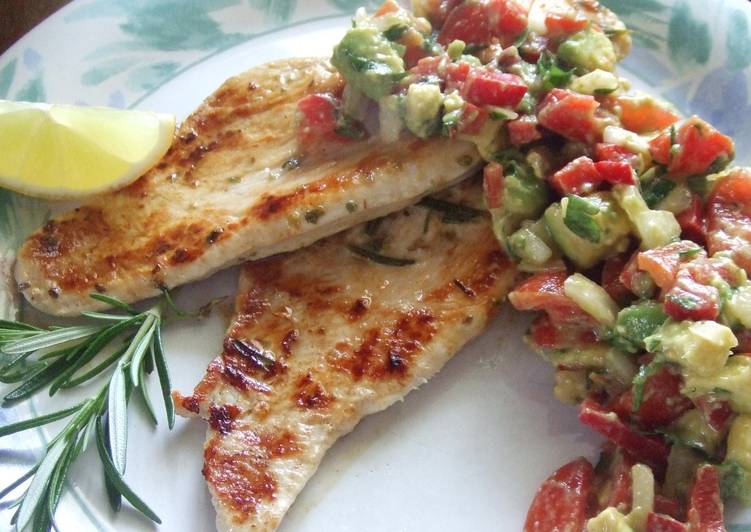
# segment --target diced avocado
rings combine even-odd
[[[608,193],[598,193],[586,198],[599,208],[599,213],[593,216],[599,230],[599,242],[595,243],[575,234],[565,223],[563,209],[560,203],[555,203],[549,206],[544,215],[544,221],[554,241],[565,255],[580,268],[585,269],[592,267],[605,257],[615,252],[620,251],[627,245],[630,226],[625,215]]]
[[[432,135],[440,129],[440,115],[443,102],[443,96],[438,85],[422,83],[416,83],[410,85],[404,101],[404,111],[405,123],[407,127],[412,133],[421,138],[426,138]]]
[[[558,50],[559,57],[573,66],[587,72],[599,69],[607,71],[613,71],[618,60],[612,43],[604,33],[588,28],[573,35],[561,44]]]
[[[404,76],[404,63],[395,47],[376,28],[353,28],[347,32],[342,40],[334,49],[332,63],[339,71],[345,79],[349,83],[369,97],[377,100],[389,94],[396,83]]]
[[[746,328],[751,328],[751,285],[747,284],[734,291],[731,297],[723,307],[723,315],[732,325],[739,324]]]
[[[571,84],[571,89],[578,93],[590,95],[604,95],[614,93],[620,86],[620,82],[615,74],[599,69],[597,69],[582,76],[575,79]]]
[[[555,376],[554,395],[560,401],[567,404],[576,405],[586,398],[588,390],[588,385],[587,372],[584,370],[557,370]]]
[[[694,398],[723,389],[730,394],[728,400],[733,410],[738,413],[751,414],[751,358],[744,356],[732,356],[717,374],[709,376],[703,376],[696,374],[690,374],[686,375],[684,387],[682,391],[685,395]]]
[[[575,273],[567,278],[564,284],[564,293],[568,298],[572,300],[583,310],[600,323],[608,327],[614,326],[619,309],[617,304],[601,286],[580,273]]]
[[[737,417],[732,424],[727,439],[727,448],[725,460],[720,467],[722,493],[723,497],[730,497],[738,499],[745,505],[751,504],[751,455],[751,416],[746,414]]]
[[[535,219],[540,215],[548,199],[548,191],[545,182],[535,176],[533,170],[529,165],[515,161],[508,161],[504,166],[504,180],[503,201],[504,209],[520,219]]]
[[[532,267],[540,267],[555,257],[556,253],[556,249],[548,230],[541,219],[533,223],[529,222],[523,223],[521,228],[511,235],[508,239],[508,247],[512,255],[520,260],[522,264]]]
[[[698,409],[691,409],[674,422],[668,428],[667,433],[674,439],[687,446],[701,451],[710,456],[714,455],[722,438],[722,434],[709,425],[706,420],[703,413]]]
[[[685,370],[685,374],[695,374],[702,377],[709,377],[716,374],[722,370],[731,353],[731,349],[739,343],[729,328],[714,321],[706,320],[693,322],[687,321],[680,322],[668,321],[654,334],[645,339],[645,345],[650,352],[658,351],[664,354],[667,360],[680,364]]]
[[[636,186],[630,185],[618,185],[613,188],[613,194],[622,208],[627,214],[641,240],[642,249],[651,249],[663,246],[679,238],[681,233],[681,228],[672,212],[649,209]]]
[[[632,353],[637,353],[645,349],[644,339],[656,332],[668,318],[659,303],[652,301],[644,301],[621,310],[618,314],[615,326],[610,340],[613,345],[625,351]]]

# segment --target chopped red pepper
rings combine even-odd
[[[715,129],[709,124],[694,115],[674,130],[675,126],[665,129],[654,139],[650,143],[650,150],[655,161],[666,166],[669,174],[675,177],[681,177],[702,174],[708,171],[714,162],[722,158],[730,160],[734,154],[734,145],[732,140]]]
[[[560,468],[543,483],[538,490],[529,509],[524,526],[524,532],[577,531],[583,530],[588,516],[588,505],[592,489],[594,474],[594,470],[591,464],[584,458],[580,458]]]
[[[744,168],[738,168],[733,170],[717,184],[709,200],[707,207],[707,219],[708,223],[707,242],[710,253],[728,252],[735,263],[751,275],[751,171]]]
[[[646,532],[688,532],[687,526],[682,523],[667,515],[662,514],[660,513],[652,512],[648,514],[646,528]]]
[[[614,406],[615,411],[621,419],[628,420],[635,422],[641,427],[647,430],[652,430],[669,425],[694,406],[692,402],[686,397],[681,394],[681,390],[683,382],[681,376],[665,366],[647,379],[644,386],[642,401],[638,410],[633,413],[633,390],[630,389],[622,394]]]
[[[331,94],[311,94],[299,100],[297,106],[302,115],[302,122],[298,130],[298,139],[303,151],[308,150],[322,142],[347,142],[353,139],[335,133],[338,126],[337,116],[338,101]]]
[[[484,174],[483,185],[486,204],[489,209],[501,208],[503,201],[503,185],[504,177],[502,165],[496,162],[493,162],[486,165],[484,169]]]
[[[612,184],[621,184],[632,185],[636,184],[636,176],[633,167],[627,162],[604,161],[600,161],[593,164],[599,174],[601,179]]]
[[[699,409],[708,425],[718,432],[723,432],[729,429],[730,421],[733,415],[733,412],[729,402],[712,395],[705,395],[694,400],[698,409]]]
[[[537,118],[532,115],[525,115],[515,120],[511,121],[507,124],[511,145],[520,146],[542,139],[542,133],[539,128]]]
[[[621,123],[624,128],[641,134],[659,130],[666,128],[673,124],[679,120],[679,116],[670,110],[660,104],[652,98],[644,98],[623,96],[618,99],[618,103],[621,109]]]
[[[595,116],[595,112],[600,104],[594,97],[556,88],[551,91],[541,103],[538,112],[538,119],[541,125],[571,140],[593,143],[600,140],[602,127],[598,122]]]
[[[631,298],[631,293],[629,289],[622,281],[621,275],[629,260],[629,255],[626,253],[612,256],[605,260],[601,276],[601,285],[610,296],[617,302],[621,304],[626,304]]]
[[[595,159],[598,161],[604,161],[625,162],[629,164],[634,168],[638,167],[641,161],[641,159],[639,155],[617,144],[603,143],[598,143],[595,147]]]
[[[663,514],[678,520],[683,519],[683,509],[680,501],[674,498],[665,496],[660,494],[655,494],[654,499],[654,509],[656,513]]]
[[[454,7],[448,14],[438,37],[438,43],[447,45],[454,40],[461,40],[467,43],[480,44],[490,44],[493,38],[498,38],[503,46],[508,46],[527,29],[527,9],[515,0],[489,0],[485,2],[467,2]]]
[[[694,193],[690,207],[676,215],[676,219],[681,227],[683,237],[703,245],[706,239],[707,224],[703,214],[703,204],[700,196]]]
[[[545,21],[545,25],[547,29],[547,34],[551,37],[558,37],[570,35],[586,29],[590,20],[574,12],[564,14],[558,13],[550,13],[546,15]]]
[[[579,419],[582,423],[607,438],[618,446],[629,452],[637,459],[652,467],[656,475],[661,476],[665,469],[670,448],[665,441],[656,437],[646,436],[635,431],[628,426],[613,412],[609,412],[599,405],[586,399],[581,405]]]
[[[554,173],[550,179],[551,184],[561,195],[574,194],[579,194],[591,192],[596,189],[600,181],[600,174],[595,166],[595,163],[588,157],[582,156],[570,162],[561,169]]]
[[[471,135],[479,133],[488,119],[489,114],[486,108],[477,106],[471,103],[467,102],[463,108],[461,117],[459,121],[458,128],[459,132]]]
[[[665,312],[676,320],[714,320],[719,316],[721,300],[719,290],[715,287],[704,284],[696,280],[696,273],[693,267],[689,264],[679,269],[675,284],[665,293],[663,305]]]
[[[519,76],[480,68],[472,68],[468,74],[465,82],[461,89],[461,95],[465,100],[478,105],[489,105],[515,108],[521,101],[527,91],[527,86]]]
[[[689,498],[688,523],[691,530],[706,532],[725,532],[722,501],[720,497],[720,482],[718,470],[714,466],[706,465],[697,468],[694,484],[691,490]]]
[[[533,275],[514,289],[509,295],[509,300],[517,310],[544,310],[551,318],[555,324],[570,323],[592,323],[592,318],[587,314],[574,302],[565,295],[563,285],[568,276],[567,272],[544,272]]]
[[[700,257],[706,257],[706,252],[693,242],[684,240],[679,242],[672,243],[662,247],[652,249],[639,253],[637,257],[637,263],[640,270],[646,271],[660,288],[667,289],[671,287],[674,283],[681,263],[685,261]],[[686,253],[691,253],[694,255],[687,257],[681,256]]]

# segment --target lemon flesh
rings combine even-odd
[[[0,186],[28,195],[52,199],[74,198],[120,188],[134,181],[155,164],[166,152],[171,144],[175,126],[174,116],[142,111],[5,101],[0,99]]]

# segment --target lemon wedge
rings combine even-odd
[[[120,188],[134,181],[155,164],[166,152],[171,144],[175,126],[174,116],[143,111],[6,101],[0,99],[0,186],[31,196],[53,199],[75,198]]]

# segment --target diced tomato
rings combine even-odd
[[[406,47],[405,52],[403,58],[406,68],[409,69],[418,64],[422,60],[428,57],[428,52],[421,46],[415,46],[411,45]]]
[[[537,118],[533,115],[525,115],[515,120],[511,121],[507,124],[511,145],[520,146],[533,142],[542,138],[542,133],[539,128]]]
[[[735,263],[751,275],[751,171],[744,168],[739,168],[733,170],[717,184],[707,204],[707,220],[708,224],[707,243],[710,253],[728,252]]]
[[[543,52],[549,47],[549,40],[546,36],[534,34],[531,34],[531,38],[528,38],[518,49],[520,56],[526,61],[532,64],[536,64],[539,60]]]
[[[488,112],[486,108],[481,108],[471,103],[467,102],[464,107],[458,126],[459,132],[472,135],[480,132],[488,119]]]
[[[632,504],[632,484],[631,469],[634,463],[630,456],[624,453],[616,451],[611,468],[606,490],[608,491],[609,495],[602,508],[613,507],[617,509],[622,513],[626,514],[630,511]]]
[[[331,94],[312,94],[302,98],[298,102],[298,109],[303,116],[298,131],[298,140],[304,151],[321,142],[347,142],[352,139],[336,134],[338,101]]]
[[[499,39],[503,46],[508,46],[514,42],[515,38],[524,32],[527,27],[527,9],[515,0],[489,0],[485,2],[467,2],[454,7],[448,14],[438,37],[438,43],[445,45],[458,39],[467,43],[478,44],[489,44],[494,37]]]
[[[713,465],[703,465],[696,470],[695,480],[689,496],[688,522],[691,530],[706,532],[725,532],[722,501],[720,497],[720,480],[718,471]]]
[[[527,86],[519,76],[480,68],[471,69],[461,90],[462,97],[469,102],[479,105],[490,105],[515,108],[521,101],[527,91]]]
[[[537,317],[532,323],[528,332],[528,339],[535,347],[543,349],[558,349],[583,348],[594,345],[598,343],[598,339],[594,331],[589,327],[582,328],[578,327],[574,327],[568,324],[556,325],[547,314]],[[559,366],[559,369],[585,369],[571,366],[564,367]]]
[[[737,347],[734,350],[735,353],[751,354],[751,330],[747,329],[735,333],[737,339],[739,343]]]
[[[580,16],[574,12],[565,14],[557,13],[550,13],[546,15],[545,21],[545,25],[547,29],[547,34],[552,37],[559,37],[573,34],[583,30],[590,24],[587,18]]]
[[[383,4],[378,8],[374,14],[375,17],[383,16],[389,13],[398,12],[401,8],[399,4],[394,0],[385,0]]]
[[[603,161],[599,161],[593,164],[600,175],[601,179],[612,184],[621,184],[632,185],[636,184],[636,176],[633,167],[627,162]]]
[[[678,121],[679,117],[676,113],[661,105],[655,100],[650,98],[622,96],[617,100],[621,110],[621,123],[624,128],[641,134],[666,128]]]
[[[640,156],[622,146],[616,144],[602,143],[598,143],[595,147],[595,160],[601,161],[626,162],[634,168],[638,167],[641,161]]]
[[[484,167],[484,174],[483,185],[486,204],[489,209],[493,209],[500,208],[503,203],[503,187],[504,177],[502,165],[496,162],[491,162]]]
[[[715,129],[709,124],[694,115],[678,127],[673,140],[671,130],[674,126],[664,130],[650,142],[650,150],[655,161],[666,166],[669,174],[675,177],[682,177],[700,174],[707,172],[715,161],[721,158],[730,159],[734,156],[734,145],[732,140]]]
[[[461,88],[462,85],[466,80],[472,67],[467,63],[461,62],[463,63],[449,63],[446,67],[446,91],[447,93]]]
[[[647,517],[646,532],[687,532],[687,528],[686,525],[667,515],[654,512],[650,512]]]
[[[654,509],[656,513],[663,514],[678,520],[683,519],[683,509],[680,501],[674,498],[658,494],[655,494],[654,499]]]
[[[594,97],[575,93],[571,91],[556,88],[549,92],[540,105],[538,111],[538,119],[541,125],[571,140],[593,143],[600,140],[602,127],[595,118],[595,112],[600,105]]]
[[[421,77],[438,75],[439,66],[443,60],[443,58],[439,56],[432,56],[428,57],[425,57],[417,61],[416,65],[410,69],[410,73]],[[469,68],[469,65],[467,65],[467,72]]]
[[[647,430],[652,430],[669,425],[687,411],[693,407],[693,403],[686,397],[681,394],[682,380],[681,376],[665,366],[647,379],[644,386],[642,402],[637,412],[633,412],[633,390],[629,390],[620,396],[614,407],[615,412],[623,419],[638,423],[639,426]]]
[[[517,310],[532,310],[537,311],[542,310],[546,312],[555,324],[570,323],[581,323],[592,324],[592,319],[579,306],[565,295],[563,285],[568,276],[567,272],[543,272],[533,275],[514,289],[509,295],[509,300]]]
[[[589,157],[581,156],[554,173],[550,179],[551,184],[561,195],[574,194],[579,194],[591,192],[596,189],[601,180],[600,174],[595,166],[595,164]]]
[[[722,433],[728,429],[733,413],[730,403],[726,400],[720,399],[712,395],[705,395],[695,399],[695,404],[702,414],[707,423],[716,431]]]
[[[714,320],[719,316],[721,300],[719,290],[715,287],[697,281],[695,272],[690,264],[680,268],[676,277],[676,281],[673,285],[665,294],[663,304],[664,309],[667,314],[677,320]]]
[[[639,270],[638,261],[639,252],[634,252],[624,267],[619,278],[620,282],[632,293],[642,298],[645,294],[641,294],[641,278],[649,275],[645,272]]]
[[[689,239],[702,245],[706,242],[706,221],[703,214],[703,204],[700,196],[695,193],[692,197],[691,206],[685,210],[676,215],[676,219],[681,227],[683,238]]]
[[[621,279],[621,274],[629,260],[629,255],[626,253],[612,256],[605,260],[601,276],[601,285],[605,290],[614,300],[620,304],[626,304],[631,298],[631,293]]]
[[[524,526],[524,532],[579,531],[583,530],[588,516],[588,505],[594,477],[594,470],[591,464],[584,458],[580,458],[560,468],[543,483],[538,490],[529,509]]]
[[[614,412],[609,412],[599,405],[589,400],[585,400],[580,406],[579,420],[585,425],[607,438],[618,446],[629,452],[638,460],[643,462],[653,468],[657,476],[662,476],[665,469],[670,448],[668,444],[662,439],[641,434],[628,427]]]
[[[687,260],[680,254],[688,252],[692,253],[698,247],[696,243],[684,240],[683,241],[675,242],[659,248],[652,249],[639,253],[637,257],[637,264],[639,269],[647,272],[659,287],[665,289],[670,288],[674,283],[681,263]],[[702,249],[689,258],[706,257],[706,252]]]

